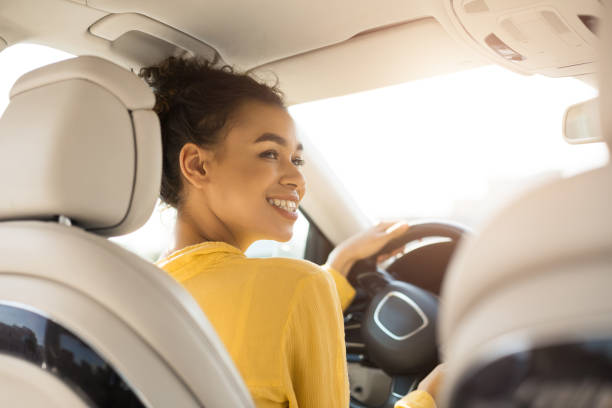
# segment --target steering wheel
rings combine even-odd
[[[413,223],[405,233],[390,242],[377,253],[356,263],[348,273],[349,282],[357,289],[356,297],[345,312],[345,335],[347,347],[347,361],[367,367],[380,369],[391,378],[388,395],[378,395],[374,400],[364,401],[355,397],[352,385],[350,408],[391,408],[403,396],[416,388],[421,379],[439,362],[436,341],[436,325],[438,309],[438,293],[441,281],[451,256],[460,239],[468,232],[466,228],[454,223],[437,221]],[[437,277],[438,282],[431,283],[431,278],[419,278],[419,269],[423,269],[430,258],[436,271],[425,271]],[[375,262],[379,255],[393,252],[401,248],[401,254],[382,267]]]

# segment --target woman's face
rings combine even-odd
[[[279,107],[259,102],[250,101],[243,104],[235,114],[224,139],[214,150],[214,159],[205,165],[209,180],[205,194],[210,209],[232,234],[237,242],[250,244],[256,240],[267,239],[287,242],[291,237],[294,224],[297,218],[297,208],[305,192],[305,181],[301,171],[302,160],[302,147],[296,138],[294,122],[286,110]]]

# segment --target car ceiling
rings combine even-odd
[[[553,76],[572,75],[591,82],[594,58],[589,50],[594,49],[596,40],[578,19],[580,14],[597,15],[602,6],[598,0],[558,0],[554,2],[538,0],[289,0],[232,1],[198,0],[0,0],[0,45],[27,42],[43,44],[78,55],[94,54],[134,69],[154,63],[168,55],[189,53],[210,58],[216,55],[222,61],[243,70],[253,69],[266,80],[268,75],[279,78],[290,104],[341,95],[495,63],[522,73],[541,73]],[[526,61],[512,62],[495,53],[482,40],[489,32],[496,33],[526,55]],[[533,25],[523,23],[542,17],[546,12],[557,19],[549,27],[544,19],[537,27],[548,32],[529,37]],[[564,45],[568,41],[580,41],[581,44]],[[584,52],[572,55],[579,45]]]
[[[225,60],[245,68],[249,68],[342,42],[364,31],[409,21],[433,15],[437,1],[399,0],[367,0],[339,1],[319,0],[309,1],[289,0],[284,1],[272,0],[246,1],[176,0],[172,2],[143,0],[88,0],[87,4],[93,8],[115,13],[137,12],[172,26],[196,38],[202,39],[218,51]]]
[[[191,40],[198,41],[214,50],[223,61],[243,69],[258,68],[264,78],[272,72],[279,78],[291,104],[374,88],[482,65],[486,62],[481,56],[449,35],[444,25],[450,26],[442,1],[425,0],[283,1],[264,0],[256,2],[241,0],[232,1],[190,0],[161,1],[143,0],[2,0],[0,4],[0,35],[9,45],[21,42],[40,43],[78,55],[91,54],[101,56],[134,69],[154,62],[172,51],[165,42],[149,42],[130,31],[130,19],[125,20],[129,41],[114,41],[95,35],[92,26],[105,24],[110,15],[130,15],[148,19],[161,27],[170,26]]]

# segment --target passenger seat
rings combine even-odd
[[[159,123],[153,110],[154,96],[148,86],[131,72],[98,57],[83,56],[40,68],[21,77],[11,89],[10,102],[0,121],[0,327],[0,406],[34,407],[121,406],[132,407],[254,407],[251,398],[229,356],[199,306],[183,288],[161,270],[109,241],[107,237],[128,233],[140,227],[149,218],[158,195],[161,176],[161,145]]]

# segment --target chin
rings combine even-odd
[[[291,229],[292,230],[281,232],[277,232],[272,239],[279,242],[285,242],[290,241],[293,235],[293,230]]]

